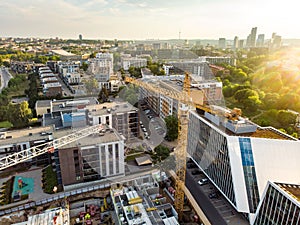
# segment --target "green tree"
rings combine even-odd
[[[101,103],[108,102],[109,98],[108,99],[109,95],[108,91],[105,86],[103,86],[100,91],[98,95],[98,101]]]
[[[19,128],[27,126],[29,123],[29,119],[33,118],[32,117],[32,112],[30,108],[27,106],[29,106],[27,101],[23,101],[22,103],[18,104],[14,104],[10,103],[8,106],[8,120],[12,123],[14,127]]]
[[[285,128],[287,130],[288,127],[292,125],[293,126],[295,124],[297,115],[291,112],[284,110],[279,110],[277,116],[277,121],[280,123],[281,127]]]
[[[178,138],[178,118],[175,116],[171,115],[169,116],[168,116],[164,119],[166,124],[167,131],[166,138],[168,140],[173,141]]]
[[[88,64],[86,62],[82,62],[82,65],[79,67],[85,71],[87,71],[88,67]]]
[[[256,91],[249,88],[245,88],[245,89],[238,90],[234,95],[234,97],[237,101],[241,103],[245,102],[248,98],[252,96],[256,96],[259,97],[258,93]]]
[[[170,156],[170,151],[168,147],[162,145],[158,145],[158,146],[154,148],[154,154],[151,155],[153,156],[151,156],[154,163],[155,164],[160,163],[166,159],[166,158]]]

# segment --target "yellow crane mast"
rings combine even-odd
[[[157,87],[151,84],[132,78],[126,76],[125,81],[141,87],[146,89],[149,91],[156,93],[161,94],[179,101],[178,114],[179,128],[178,145],[175,150],[176,164],[176,168],[175,189],[176,189],[175,196],[174,205],[179,217],[179,221],[181,221],[184,204],[184,192],[186,169],[186,153],[187,143],[188,121],[188,113],[189,107],[194,105],[190,98],[190,79],[187,72],[185,76],[183,92],[179,93],[175,91]]]

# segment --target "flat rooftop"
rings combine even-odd
[[[75,54],[68,52],[62,49],[58,49],[56,50],[52,50],[52,52],[58,55],[65,56],[75,56]]]
[[[64,111],[69,111],[73,109],[77,109],[78,106],[84,105],[88,106],[89,105],[95,105],[99,103],[95,97],[90,97],[88,98],[82,98],[68,99],[52,101],[52,107],[51,112]]]
[[[44,132],[45,133],[49,132],[50,133],[53,131],[52,126],[48,126],[46,127],[42,127],[30,128],[18,130],[2,132],[0,133],[5,133],[6,138],[4,139],[0,139],[0,146],[7,145],[11,144],[24,142],[33,141],[41,139],[43,139],[48,136],[46,136],[40,135]]]
[[[55,82],[51,83],[47,83],[42,86],[44,86],[44,90],[45,89],[56,87],[62,87],[62,85],[58,82]]]
[[[138,110],[138,109],[127,102],[108,102],[110,103],[106,103],[95,105],[91,105],[87,106],[87,110],[88,109],[90,114],[93,115],[101,115],[111,113],[124,113],[130,111]]]
[[[87,146],[105,143],[115,142],[120,141],[125,139],[113,129],[109,129],[107,128],[105,133],[101,135],[99,133],[82,138],[69,144],[63,146],[62,149],[80,146]],[[56,139],[72,134],[78,130],[85,129],[81,127],[82,128],[77,129],[73,129],[67,128],[60,129],[53,132],[53,138]]]
[[[273,139],[284,140],[298,141],[299,140],[282,132],[272,127],[261,127],[245,118],[241,117],[240,116],[240,120],[231,120],[233,122],[226,122],[230,120],[226,118],[225,117],[213,115],[214,116],[207,116],[199,114],[196,110],[192,111],[198,114],[198,115],[214,125],[227,134],[233,136],[242,136],[246,137],[263,138]],[[224,126],[224,123],[221,122],[218,124],[219,121],[225,121],[225,122],[227,127]],[[240,132],[234,132],[232,131],[233,129],[237,131],[240,130]],[[228,129],[231,128],[232,130]],[[208,114],[211,115],[213,114]]]
[[[292,184],[286,184],[280,183],[276,183],[277,187],[278,186],[293,198],[300,203],[300,185]]]

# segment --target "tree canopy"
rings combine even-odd
[[[176,140],[178,137],[178,118],[176,116],[170,115],[171,116],[167,116],[164,120],[165,120],[167,130],[166,139],[172,141]]]

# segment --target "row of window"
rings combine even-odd
[[[296,225],[300,225],[300,208],[296,205],[279,191],[270,184],[269,186],[264,199],[255,220],[254,225],[270,225],[277,224]]]
[[[229,155],[228,154],[228,146],[226,137],[225,137],[209,126],[192,113],[191,113],[189,117],[188,142],[188,149],[187,147],[189,153],[205,172],[214,182],[230,200],[236,206],[236,201],[233,186]]]

